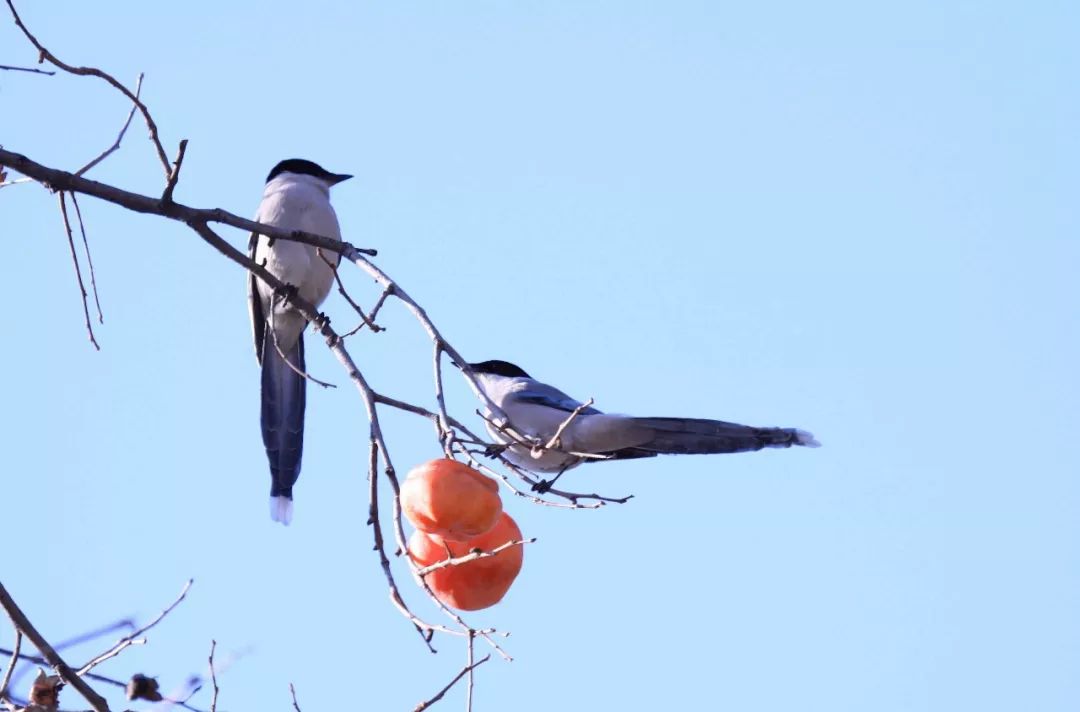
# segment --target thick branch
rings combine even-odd
[[[23,155],[0,148],[0,164],[42,183],[54,190],[75,192],[92,196],[135,212],[157,215],[192,225],[199,223],[220,223],[250,232],[256,232],[272,239],[289,240],[308,244],[341,254],[348,259],[353,259],[354,255],[375,255],[378,251],[365,248],[358,248],[348,243],[297,230],[292,231],[242,218],[222,209],[201,209],[174,202],[165,202],[160,199],[131,192],[43,165]],[[238,255],[243,254],[230,246],[231,250]]]

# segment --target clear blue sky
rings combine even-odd
[[[26,21],[59,56],[133,81],[139,70],[167,146],[191,139],[177,200],[252,214],[267,170],[282,157],[303,156],[356,176],[333,196],[348,240],[380,249],[379,263],[419,300],[467,358],[505,358],[610,412],[708,417],[813,430],[822,449],[601,464],[572,472],[568,485],[636,499],[601,511],[558,512],[507,499],[507,507],[537,542],[505,603],[470,619],[511,631],[512,664],[493,661],[478,671],[476,710],[687,709],[864,711],[1075,710],[1080,702],[1080,456],[1077,451],[1080,114],[1076,4],[1063,2],[762,3],[524,2],[20,3]],[[242,274],[182,227],[83,199],[105,314],[100,354],[89,347],[54,198],[34,185],[0,190],[4,349],[2,580],[47,635],[57,640],[125,614],[152,615],[194,575],[191,599],[152,635],[152,643],[102,667],[102,673],[156,673],[167,691],[203,667],[211,637],[224,653],[252,649],[221,677],[223,710],[286,709],[292,680],[305,712],[341,708],[407,710],[445,684],[465,660],[460,643],[443,639],[432,657],[389,603],[365,522],[365,417],[340,368],[317,341],[309,340],[309,370],[343,387],[310,392],[304,469],[292,528],[273,525],[266,514],[268,476],[258,430],[258,373],[250,342]],[[111,143],[128,106],[97,80],[0,73],[0,141],[45,163],[73,169]],[[430,404],[429,350],[421,330],[398,307],[384,314],[388,332],[353,343],[353,353],[377,389]],[[160,193],[161,173],[137,123],[119,153],[91,175],[139,192]],[[385,418],[396,465],[403,470],[439,452],[428,423],[391,412]],[[34,54],[7,20],[0,24],[0,64],[31,64]],[[467,417],[477,404],[455,383],[451,407]],[[353,321],[336,294],[324,306],[339,326]],[[378,290],[358,273],[348,277],[370,304]],[[408,600],[431,614],[403,572]],[[462,707],[460,689],[443,706]]]

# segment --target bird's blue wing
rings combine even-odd
[[[555,388],[537,383],[515,392],[512,396],[519,401],[548,407],[569,413],[580,407],[582,403]],[[586,415],[601,414],[599,410],[591,406],[580,410],[581,414]]]

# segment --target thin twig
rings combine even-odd
[[[461,678],[489,660],[491,656],[488,654],[483,658],[476,662],[463,668],[452,680],[433,697],[421,703],[415,707],[413,712],[421,712],[429,708],[434,704],[443,698],[443,697]]]
[[[375,319],[388,297],[392,295],[394,290],[392,286],[385,288],[369,314],[365,315],[361,313],[361,323],[356,327],[348,332],[342,334],[341,338],[344,339],[356,334],[366,325],[372,329],[373,333],[377,333],[385,330],[385,328],[375,323]]]
[[[323,254],[321,248],[316,248],[316,252],[320,259],[328,266],[332,273],[340,294],[345,298],[347,302],[360,317],[363,322],[354,330],[344,335],[342,339],[356,332],[365,325],[369,326],[374,333],[381,331],[382,327],[377,326],[364,312],[361,306],[351,297],[339,275],[338,268],[340,259],[332,261]],[[381,299],[373,312],[381,305]]]
[[[272,342],[276,352],[284,363],[295,373],[305,379],[325,388],[338,388],[335,384],[323,381],[309,374],[301,369],[290,360],[283,351],[280,345],[274,325],[276,310],[271,298],[270,311],[270,319],[267,327],[270,333]]]
[[[88,308],[88,293],[85,287],[77,254],[73,238],[73,234],[68,215],[64,191],[60,191],[58,195],[59,203],[67,238],[81,296],[86,328],[91,342],[97,351],[100,347],[94,335]]]
[[[15,641],[11,655],[10,661],[3,678],[0,682],[0,701],[10,706],[12,710],[15,706],[10,701],[8,697],[8,687],[10,683],[12,675],[20,657],[21,646],[23,635],[21,631],[17,629],[15,631]]]
[[[8,614],[16,630],[20,632],[37,648],[63,681],[76,689],[96,712],[109,712],[109,708],[105,699],[99,695],[79,676],[75,673],[36,629],[10,596],[5,587],[0,582],[0,605]]]
[[[183,138],[179,143],[178,151],[177,155],[172,164],[172,168],[167,179],[167,183],[162,195],[161,200],[164,204],[173,202],[173,194],[178,181],[181,168],[186,151],[188,140]]]
[[[445,559],[425,567],[416,570],[416,575],[422,578],[435,571],[445,568],[457,566],[479,559],[493,557],[505,550],[515,547],[536,542],[536,537],[526,539],[509,541],[490,550],[475,549],[464,555]]]
[[[98,290],[96,284],[96,277],[91,254],[85,229],[85,225],[75,193],[69,193],[70,197],[75,210],[82,238],[90,274],[91,288],[93,295],[97,312],[99,317],[99,323],[103,324],[103,314],[100,303]]]
[[[444,351],[442,346],[437,340],[434,345],[433,362],[434,384],[435,396],[438,407],[438,416],[435,421],[436,428],[440,443],[447,457],[452,459],[455,436],[449,425],[449,417],[445,401],[444,392],[442,366],[442,356]]]
[[[145,639],[138,638],[159,623],[184,600],[193,583],[193,579],[188,579],[177,598],[156,617],[143,627],[122,638],[110,649],[92,659],[81,667],[76,674],[81,676],[93,669],[97,665],[117,655],[132,645],[140,645],[145,643]]]
[[[216,708],[219,691],[216,675],[214,660],[214,655],[216,647],[216,640],[212,640],[212,643],[209,656],[209,669],[213,686],[211,702],[209,712],[216,712]]]
[[[0,70],[25,72],[52,76],[57,73],[54,71],[43,70],[36,68],[32,68],[4,65],[0,65]]]
[[[474,680],[474,671],[476,666],[474,662],[474,648],[475,636],[470,635],[467,647],[467,664],[468,676],[466,692],[466,712],[472,712]]]
[[[77,176],[81,176],[98,164],[115,151],[119,149],[122,141],[137,109],[137,105],[133,103],[131,108],[123,125],[113,144],[95,158],[74,173]],[[140,97],[142,83],[144,74],[140,73],[137,79],[134,95]]]
[[[556,449],[561,446],[560,438],[567,427],[585,410],[591,407],[595,401],[591,396],[588,400],[582,403],[573,410],[570,414],[558,427],[548,442],[541,448],[533,449],[532,456],[538,459],[543,453],[543,451]]]
[[[296,712],[301,712],[301,708],[299,706],[297,701],[296,694],[294,686],[292,682],[290,682],[289,687],[291,695],[293,707]]]

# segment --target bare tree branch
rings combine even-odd
[[[131,192],[66,172],[48,167],[20,154],[0,148],[0,163],[52,189],[85,194],[138,213],[158,215],[193,226],[197,224],[217,223],[224,224],[249,232],[256,232],[270,238],[300,242],[341,254],[350,260],[353,254],[374,256],[378,251],[366,248],[358,248],[346,242],[297,230],[288,230],[246,219],[220,209],[197,209],[175,202],[163,203],[160,199]],[[230,246],[226,256],[246,267],[252,263],[244,254]]]
[[[105,81],[123,94],[137,106],[145,121],[149,132],[150,139],[154,146],[167,178],[170,174],[170,165],[158,135],[158,128],[149,111],[139,98],[111,75],[99,69],[91,67],[77,67],[64,63],[43,46],[24,24],[15,7],[12,0],[5,0],[18,27],[39,52],[39,63],[47,61],[64,71],[78,76],[95,76]]]
[[[30,622],[11,597],[5,587],[0,582],[0,606],[6,611],[16,630],[20,632],[37,648],[63,681],[76,689],[96,712],[109,712],[109,707],[104,698],[99,695],[80,677],[74,672]]]

